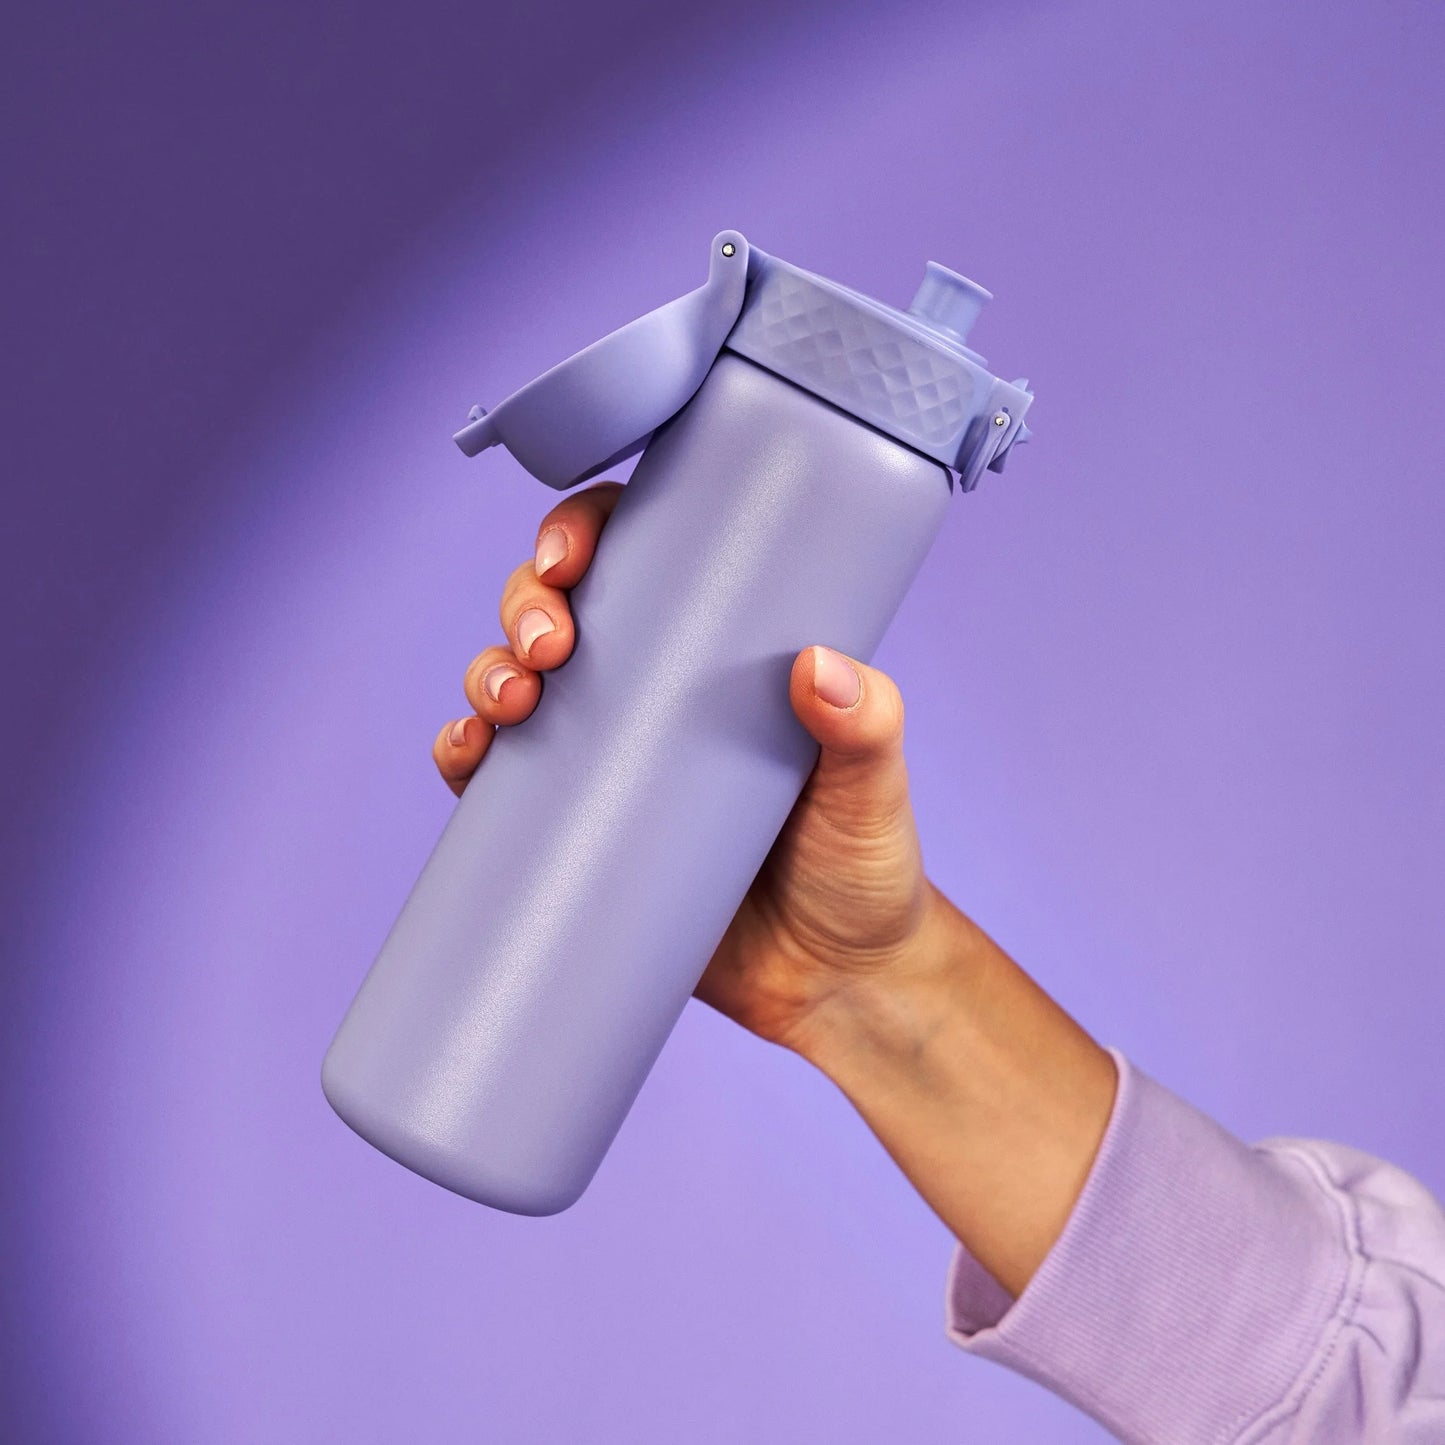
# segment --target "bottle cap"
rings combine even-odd
[[[1004,383],[965,341],[990,292],[933,261],[908,310],[903,312],[762,252],[735,231],[722,231],[711,242],[708,280],[701,287],[639,318],[550,369],[491,410],[476,406],[455,441],[468,456],[501,443],[538,479],[562,491],[641,451],[654,431],[690,401],[723,348],[746,357],[956,471],[963,490],[971,490],[985,469],[1001,471],[1009,451],[1031,435],[1023,419],[1032,399],[1026,378]]]

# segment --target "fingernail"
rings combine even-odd
[[[448,734],[448,742],[455,747],[459,747],[465,745],[467,728],[469,719],[459,719],[452,724]]]
[[[556,628],[546,612],[539,608],[528,608],[518,619],[517,628],[519,643],[524,654],[529,654],[536,641]]]
[[[536,548],[534,569],[539,576],[565,558],[569,549],[566,534],[562,529],[553,527],[546,530],[540,537]]]
[[[861,694],[862,685],[860,676],[846,658],[829,648],[818,646],[815,650],[814,689],[824,701],[835,707],[846,709],[856,704]]]
[[[506,664],[499,664],[488,669],[483,676],[483,686],[488,696],[494,701],[500,701],[500,694],[502,687],[507,680],[521,676],[518,670]]]

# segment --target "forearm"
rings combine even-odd
[[[841,990],[821,1006],[800,1051],[838,1084],[924,1199],[981,1264],[1015,1297],[1021,1292],[1064,1227],[1104,1135],[1114,1098],[1116,1071],[1111,1057],[931,883],[931,904],[914,966]]]

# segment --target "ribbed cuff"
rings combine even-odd
[[[1290,1395],[1343,1303],[1352,1258],[1339,1208],[1306,1165],[1289,1155],[1251,1148],[1110,1049],[1120,1076],[1113,1112],[1089,1176],[1061,1235],[1015,1302],[961,1245],[953,1256],[947,1283],[947,1332],[959,1346],[1033,1379],[1086,1412],[1129,1445],[1217,1445],[1238,1440]]]

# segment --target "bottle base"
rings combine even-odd
[[[328,1052],[321,1071],[321,1087],[329,1104],[345,1124],[363,1140],[412,1172],[467,1199],[507,1213],[530,1217],[546,1217],[564,1212],[579,1200],[591,1178],[559,1185],[507,1176],[505,1171],[470,1150],[463,1152],[399,1121],[393,1113],[379,1111],[347,1080]]]

